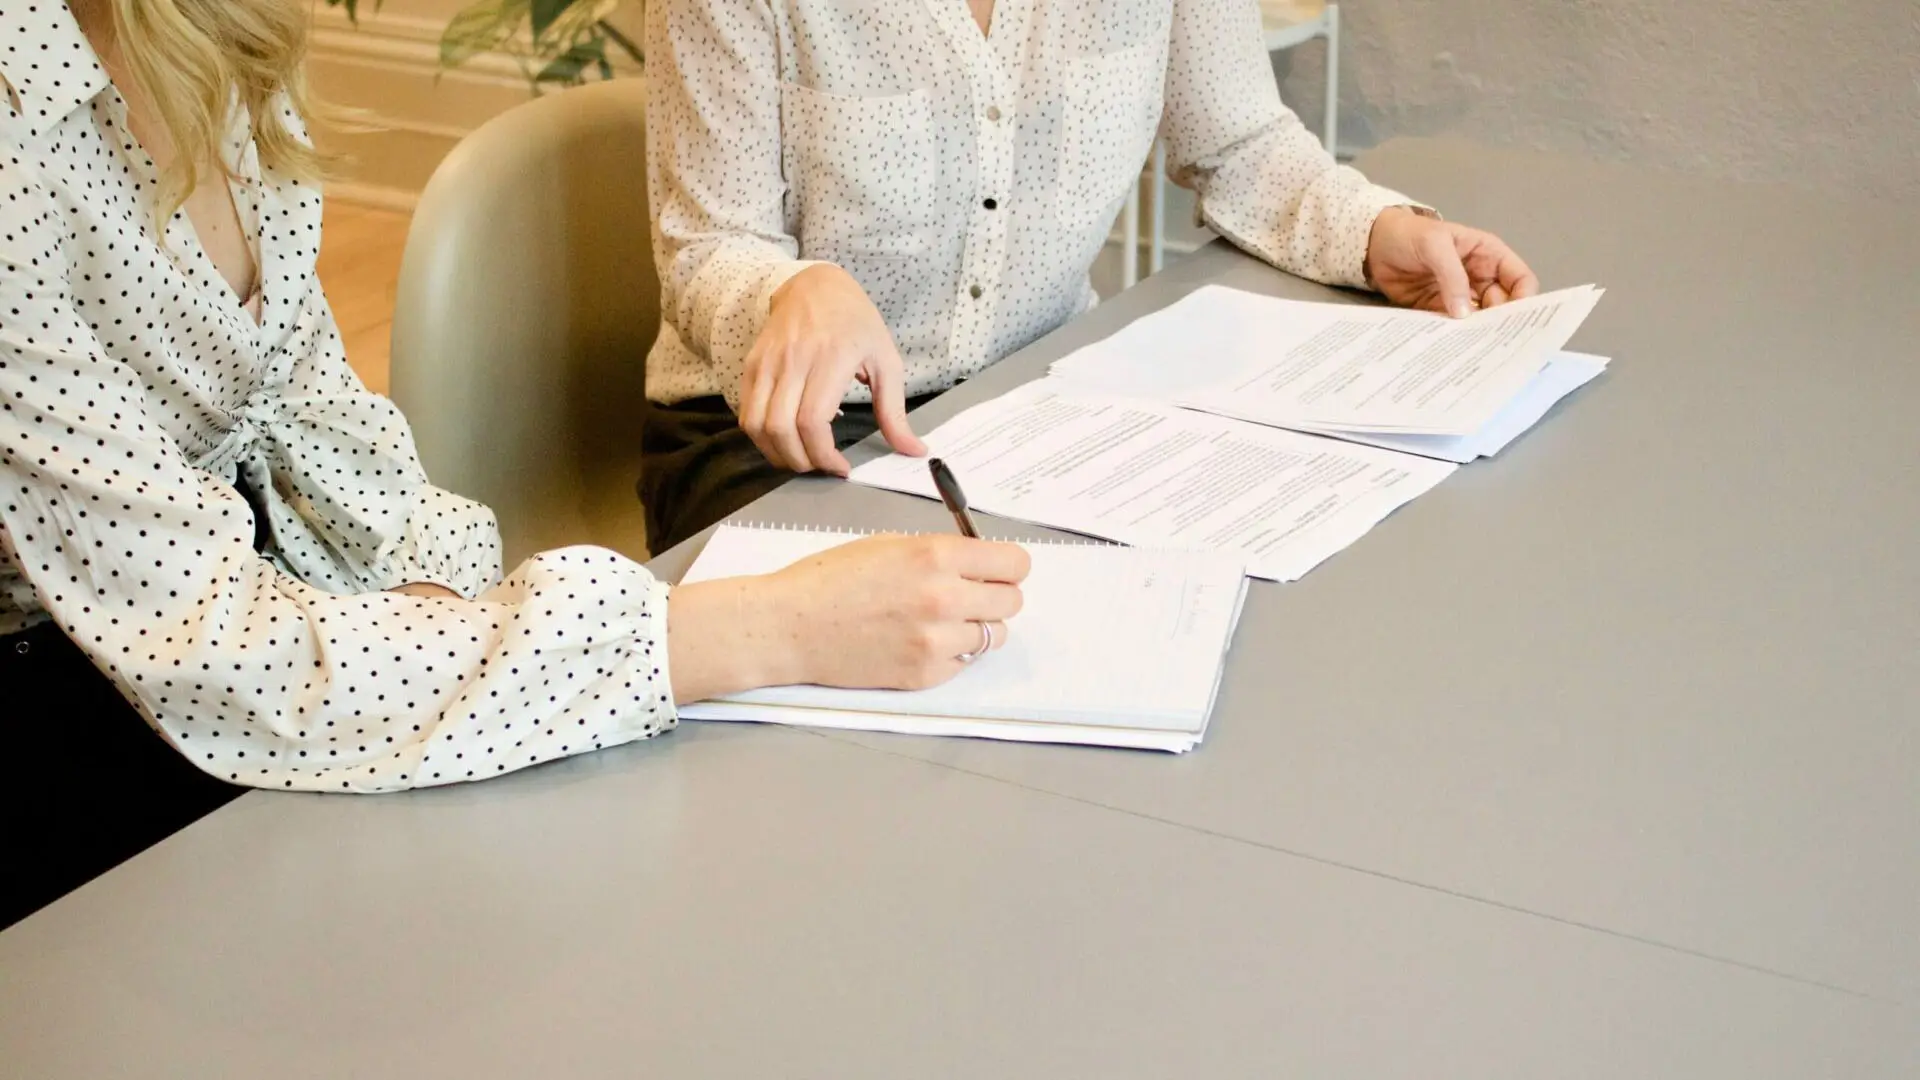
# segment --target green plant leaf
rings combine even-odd
[[[619,0],[572,0],[558,11],[542,37],[536,41],[537,51],[544,56],[557,56],[567,48],[587,37],[597,38],[603,36],[596,28],[604,13],[619,7]],[[546,0],[533,0],[538,4]]]
[[[596,28],[609,40],[637,64],[644,64],[642,48],[612,23],[603,19],[596,23]]]
[[[537,42],[544,37],[558,19],[582,0],[531,0],[529,11],[532,35]]]
[[[522,21],[528,17],[530,0],[479,0],[455,14],[444,29],[440,42],[440,63],[445,67],[457,67],[476,55],[497,48],[509,40]]]
[[[598,67],[606,65],[605,42],[601,39],[589,39],[574,44],[546,65],[536,76],[536,83],[551,83],[576,84],[583,81],[583,73],[590,65]]]

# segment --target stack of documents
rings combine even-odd
[[[1181,751],[1195,747],[1205,735],[1224,661],[1247,589],[1241,562],[1215,553],[1150,551],[1091,544],[1029,545],[1033,569],[1023,588],[1024,604],[1003,647],[986,654],[947,684],[924,691],[846,690],[814,686],[768,688],[679,709],[688,719],[754,721],[833,728]],[[727,525],[718,528],[686,576],[685,582],[772,572],[825,549],[857,539],[855,534]]]
[[[1603,295],[1591,285],[1562,290],[1491,308],[1459,320],[1414,310],[1284,300],[1210,285],[1053,364],[1050,372],[1107,393],[1150,399],[1223,416],[1465,463],[1494,454],[1539,420],[1555,402],[1604,371],[1605,359],[1560,351]]]
[[[1151,399],[1120,397],[1089,390],[1070,380],[1050,376],[963,412],[924,437],[933,455],[944,459],[963,483],[971,506],[989,513],[1143,547],[1214,550],[1235,553],[1255,577],[1291,582],[1347,546],[1399,507],[1451,475],[1454,464],[1194,412]],[[892,455],[857,466],[849,476],[853,482],[937,499],[924,459]]]
[[[1291,582],[1352,543],[1401,506],[1438,485],[1459,464],[1497,453],[1569,393],[1604,370],[1605,359],[1560,351],[1601,295],[1589,286],[1508,303],[1457,321],[1426,312],[1287,301],[1211,286],[1053,364],[1050,376],[965,411],[925,436],[926,443],[959,477],[975,509],[1133,545],[1223,551],[1239,556],[1253,576]],[[856,483],[936,498],[924,460],[891,455],[859,465],[849,477]]]

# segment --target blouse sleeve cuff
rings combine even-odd
[[[673,688],[669,641],[669,609],[671,586],[657,579],[650,579],[639,639],[650,644],[652,659],[657,672],[653,681],[657,691],[656,716],[659,729],[664,730],[678,723],[677,705]]]
[[[811,267],[829,264],[816,260],[780,259],[754,269],[758,284],[749,279],[742,281],[734,295],[734,318],[728,344],[724,348],[717,340],[708,343],[708,359],[714,366],[714,377],[729,408],[737,414],[741,407],[740,382],[744,360],[768,320],[774,294],[791,279]]]
[[[504,679],[513,684],[526,665],[565,663],[576,671],[593,673],[586,685],[573,684],[573,698],[555,699],[556,711],[538,721],[565,730],[579,729],[558,756],[654,735],[673,727],[677,720],[668,664],[668,587],[642,566],[607,549],[579,546],[552,550],[534,556],[482,599],[513,604],[502,647],[491,653],[482,681]],[[531,654],[522,642],[541,642]],[[492,691],[491,684],[468,689]]]

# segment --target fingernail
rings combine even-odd
[[[1455,318],[1464,318],[1471,314],[1471,308],[1465,299],[1455,298],[1448,302],[1448,310],[1450,315]]]

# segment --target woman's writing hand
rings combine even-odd
[[[1021,609],[1021,583],[1030,569],[1029,555],[1018,545],[942,535],[870,538],[829,549],[771,575],[706,582],[674,590],[670,607],[669,642],[675,699],[690,701],[765,685],[812,684],[859,688],[921,689],[943,683],[963,670],[962,655],[980,649],[988,627],[996,649],[1008,640],[1007,622]]]

